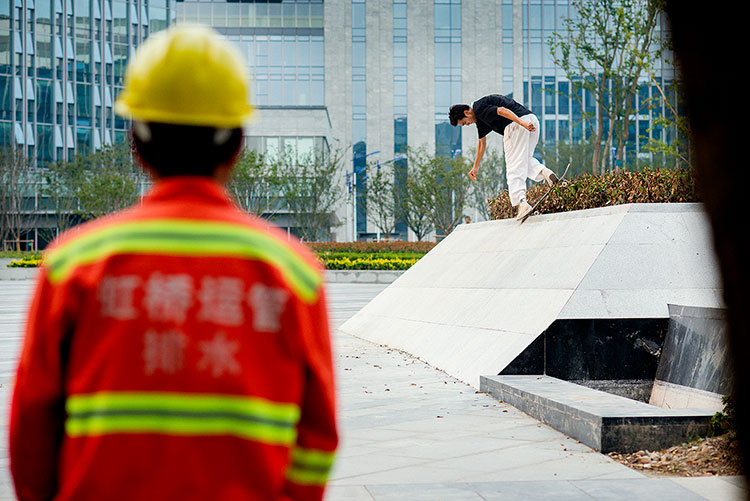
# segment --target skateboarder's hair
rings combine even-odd
[[[226,129],[218,129],[210,127],[138,122],[134,121],[131,131],[133,146],[141,160],[163,177],[187,175],[211,177],[219,166],[232,160],[242,146],[242,128]]]
[[[465,118],[464,111],[471,109],[468,105],[464,104],[456,104],[450,107],[449,114],[450,124],[455,127],[458,121]]]

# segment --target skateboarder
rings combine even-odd
[[[536,181],[545,180],[551,187],[557,180],[557,176],[537,160],[533,155],[539,136],[539,119],[525,107],[514,100],[502,95],[493,94],[481,98],[470,104],[456,104],[451,107],[449,113],[451,126],[462,126],[476,124],[478,135],[478,144],[473,167],[468,174],[470,178],[476,180],[476,174],[486,148],[486,136],[492,130],[504,136],[504,151],[506,163],[506,175],[511,203],[517,210],[517,219],[522,219],[532,208],[526,200],[526,178]]]

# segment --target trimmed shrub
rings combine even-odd
[[[602,176],[586,174],[555,186],[549,196],[535,211],[540,214],[553,213],[632,203],[666,203],[699,202],[694,172],[688,169],[651,169],[636,172],[626,171],[606,174]],[[508,191],[504,190],[495,198],[489,200],[489,212],[492,219],[502,219],[516,217],[510,202]],[[527,199],[532,206],[547,190],[546,184],[539,183],[527,190]]]
[[[377,257],[373,255],[365,255],[367,256],[353,258],[347,257],[333,257],[321,260],[326,268],[330,270],[405,270],[409,268],[420,259],[414,257],[406,258],[387,258]]]
[[[318,254],[325,253],[403,253],[426,254],[437,244],[433,242],[410,242],[395,240],[393,241],[369,242],[309,242],[305,244]]]

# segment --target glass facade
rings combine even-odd
[[[249,66],[254,79],[252,89],[254,103],[261,106],[323,106],[325,102],[325,90],[323,18],[323,0],[299,0],[243,2],[229,1],[178,1],[176,19],[177,23],[198,23],[212,26],[238,45]]]
[[[354,180],[356,187],[355,213],[356,229],[357,234],[367,232],[367,209],[366,198],[367,182],[366,159],[367,155],[366,138],[367,133],[366,124],[367,103],[366,84],[366,67],[367,63],[366,52],[366,5],[365,0],[352,0],[352,135]]]
[[[461,0],[435,0],[434,8],[435,90],[435,146],[436,154],[448,156],[452,156],[460,152],[461,146],[461,127],[451,127],[447,115],[447,111],[452,104],[462,102],[461,85]]]
[[[393,68],[394,82],[393,97],[394,107],[393,111],[394,117],[394,184],[398,187],[406,183],[407,173],[407,164],[406,157],[408,142],[407,126],[408,104],[408,64],[407,5],[406,0],[393,0]],[[406,223],[402,221],[396,221],[395,231],[405,237],[408,231]]]
[[[514,61],[513,54],[513,34],[514,30],[513,19],[513,0],[502,0],[501,11],[501,17],[502,51],[501,55],[502,73],[502,85],[499,91],[501,94],[513,97],[513,65]]]
[[[14,145],[22,148],[40,167],[53,160],[71,158],[75,152],[84,153],[126,139],[128,123],[113,114],[113,102],[122,88],[125,65],[137,46],[151,34],[167,27],[174,12],[173,0],[12,0],[2,2],[0,9],[0,146]]]
[[[327,138],[318,136],[249,136],[245,138],[245,146],[262,154],[266,155],[269,160],[278,159],[281,152],[285,152],[294,155],[298,158],[313,157],[316,152],[326,151],[328,148]]]
[[[570,97],[572,84],[555,64],[547,43],[552,34],[565,32],[564,18],[576,19],[576,11],[570,5],[568,0],[524,0],[522,4],[523,14],[523,100],[539,118],[541,127],[540,140],[551,144],[557,141],[577,143],[591,138],[591,132],[584,123],[583,117],[584,113],[594,114],[597,110],[593,96],[589,94]],[[648,82],[648,75],[643,75],[636,100],[636,111],[631,118],[630,133],[626,147],[627,161],[632,165],[639,155],[650,156],[646,153],[638,153],[649,138],[669,140],[668,132],[657,127],[650,131],[652,122],[667,112],[666,106],[657,87]],[[655,73],[660,85],[664,88],[670,87],[674,76],[672,65],[667,62],[672,58],[668,52],[657,65]],[[665,26],[657,26],[656,40],[665,35]],[[605,135],[611,125],[605,117],[603,124]],[[506,4],[511,0],[503,0],[503,15],[506,11]],[[505,22],[503,22],[504,55],[505,51]]]

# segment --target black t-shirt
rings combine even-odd
[[[514,122],[497,114],[497,108],[502,107],[508,109],[520,117],[531,113],[527,108],[514,100],[505,96],[496,94],[492,94],[475,101],[472,107],[477,119],[476,123],[478,135],[480,139],[486,136],[490,131],[494,131],[502,135],[506,126]]]

